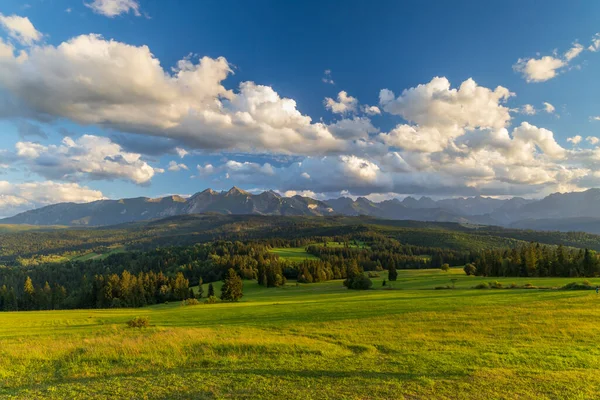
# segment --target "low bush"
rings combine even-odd
[[[150,326],[150,321],[148,317],[136,317],[126,322],[127,326],[131,328],[145,328]]]
[[[368,277],[371,278],[377,278],[381,276],[378,273],[370,271],[369,273],[368,271]]]
[[[366,290],[371,288],[372,286],[372,281],[368,278],[362,274],[353,278],[350,284],[349,289],[360,290]]]
[[[489,287],[495,289],[499,289],[503,288],[503,284],[501,282],[495,281],[489,283]]]
[[[437,286],[436,285],[435,290],[439,290],[454,289],[451,286],[447,285],[445,286]]]
[[[585,281],[581,283],[573,282],[572,282],[563,286],[561,289],[564,290],[591,290],[595,289],[595,286],[591,285],[589,281]]]
[[[523,288],[528,289],[538,289],[538,287],[530,283],[527,283],[523,285]]]
[[[214,304],[218,302],[218,298],[215,296],[209,296],[204,302],[204,304]]]
[[[200,304],[200,303],[197,299],[193,298],[188,298],[190,299],[183,300],[182,305],[185,306],[191,306]]]
[[[489,289],[489,284],[484,282],[479,284],[474,287],[476,289]]]

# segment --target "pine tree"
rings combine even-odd
[[[35,289],[31,279],[28,275],[27,277],[24,286],[24,303],[25,309],[30,310],[34,309],[35,305]]]
[[[215,293],[214,288],[212,283],[209,283],[208,288],[208,297],[214,297],[215,295]]]
[[[395,266],[393,264],[389,266],[388,273],[388,277],[389,281],[396,281],[397,279],[398,274]]]
[[[241,279],[235,271],[234,269],[230,268],[227,273],[225,277],[223,285],[221,289],[221,300],[230,301],[238,301],[243,295],[243,284]]]

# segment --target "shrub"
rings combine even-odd
[[[369,278],[378,278],[380,275],[378,273],[374,272],[369,272],[368,275]]]
[[[183,306],[191,306],[200,304],[200,302],[195,298],[191,298],[184,300],[182,303]]]
[[[443,265],[442,263],[441,269],[442,271],[447,272],[450,268],[449,264],[448,263],[444,263]]]
[[[523,288],[528,289],[537,289],[538,287],[530,283],[527,283],[523,285]]]
[[[150,321],[148,317],[139,317],[139,316],[127,321],[127,326],[131,328],[145,328],[150,326]]]
[[[513,282],[514,283],[511,283],[509,287],[512,289],[518,288],[518,285],[517,284]]]
[[[476,273],[476,266],[471,263],[469,263],[465,265],[464,270],[466,274],[466,275],[470,276],[471,275],[475,275]]]
[[[435,290],[441,290],[452,289],[452,287],[448,285],[444,286],[437,286],[436,285]]]
[[[372,281],[367,277],[361,274],[357,276],[352,279],[349,286],[347,286],[351,289],[358,290],[366,290],[371,288],[372,286]]]
[[[489,289],[489,284],[484,282],[479,284],[474,287],[476,289]]]
[[[204,304],[214,304],[218,302],[218,300],[216,296],[209,296],[204,302]]]
[[[572,282],[563,286],[561,289],[566,290],[591,290],[595,289],[595,286],[592,286],[588,280],[585,281],[581,283]]]
[[[489,283],[490,288],[498,289],[503,288],[503,284],[501,282],[495,281]]]

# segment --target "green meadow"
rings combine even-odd
[[[432,399],[574,399],[597,398],[600,388],[600,297],[593,291],[576,291],[529,289],[471,289],[477,284],[491,279],[465,276],[458,268],[446,273],[437,270],[399,271],[398,282],[381,287],[386,274],[374,279],[374,291],[348,291],[339,281],[311,284],[288,283],[285,287],[266,289],[246,280],[242,302],[187,306],[175,303],[138,309],[86,310],[0,313],[0,398],[13,399],[62,398],[109,399],[117,397],[147,399],[341,399]],[[575,281],[568,278],[511,279],[497,281],[552,287]],[[126,322],[135,316],[148,316],[151,326],[143,329],[126,327]],[[451,284],[454,278],[455,290],[433,290],[434,286]]]
[[[270,250],[271,253],[276,254],[280,257],[289,260],[293,262],[300,262],[306,260],[318,260],[318,257],[315,256],[306,252],[304,247],[296,247],[294,248],[275,248]]]

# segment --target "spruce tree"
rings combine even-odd
[[[389,266],[388,273],[388,277],[389,281],[395,281],[397,280],[397,276],[398,274],[395,266],[393,264]]]
[[[214,297],[215,295],[215,293],[214,288],[212,283],[209,283],[208,288],[208,297]]]
[[[238,301],[243,295],[242,291],[243,289],[243,284],[241,279],[235,271],[234,269],[230,268],[227,273],[225,277],[223,285],[221,289],[221,300],[228,301]]]

